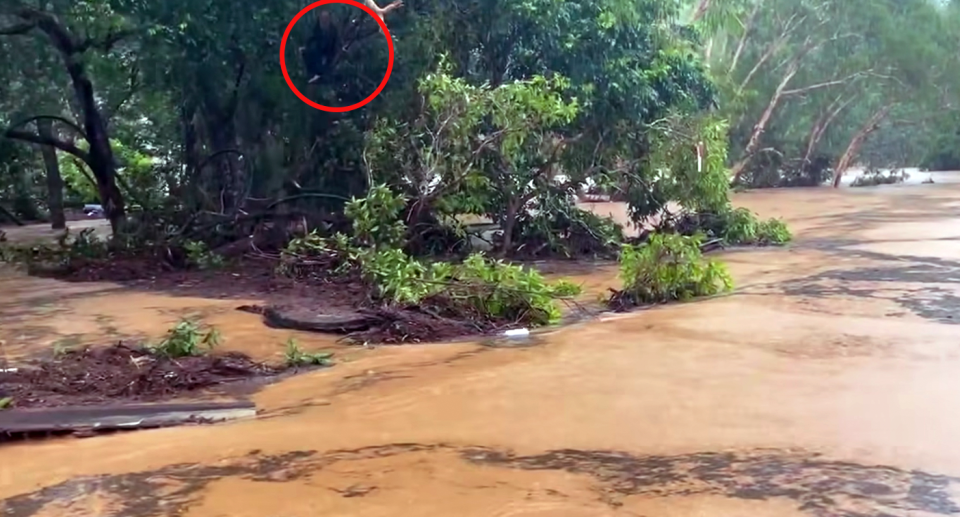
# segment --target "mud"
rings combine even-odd
[[[739,287],[729,296],[611,316],[536,335],[540,347],[489,347],[481,343],[346,349],[314,335],[265,328],[258,316],[235,311],[238,302],[121,289],[109,284],[70,285],[14,275],[0,280],[0,289],[12,297],[0,303],[0,336],[10,354],[28,354],[67,337],[110,333],[161,334],[180,313],[194,312],[224,331],[224,347],[267,359],[282,353],[284,340],[294,334],[306,349],[334,349],[347,354],[334,368],[292,377],[252,395],[264,417],[248,422],[142,432],[83,440],[17,444],[0,448],[0,513],[19,517],[180,515],[190,517],[304,517],[316,515],[461,517],[598,516],[880,516],[960,514],[960,464],[958,403],[960,358],[950,296],[959,297],[953,239],[960,236],[960,184],[937,180],[936,185],[846,189],[795,189],[741,194],[735,201],[768,216],[784,216],[798,239],[788,248],[721,252]],[[555,270],[582,284],[590,297],[616,285],[616,269]],[[618,215],[623,207],[607,203],[595,209]]]
[[[25,365],[21,364],[15,371],[0,372],[0,398],[10,397],[13,408],[50,407],[88,405],[122,402],[171,400],[188,396],[211,395],[214,387],[222,389],[229,383],[254,379],[277,377],[287,369],[255,362],[241,353],[211,354],[173,359],[157,355],[143,349],[119,344],[106,347],[94,347],[69,351]]]
[[[951,495],[960,478],[894,468],[827,460],[815,455],[767,450],[689,454],[670,456],[640,456],[618,451],[560,450],[527,456],[484,447],[460,447],[444,444],[391,444],[351,450],[319,451],[296,451],[270,456],[257,450],[214,466],[178,464],[151,471],[75,479],[5,500],[5,515],[12,517],[32,517],[52,504],[77,513],[85,510],[74,501],[89,499],[91,492],[115,502],[106,514],[143,516],[182,515],[200,502],[202,492],[217,481],[226,478],[240,479],[257,484],[308,482],[322,471],[339,469],[346,464],[388,459],[461,461],[468,464],[534,472],[563,472],[584,477],[594,484],[592,503],[616,511],[638,498],[687,498],[707,495],[750,501],[787,500],[796,512],[828,517],[853,517],[873,515],[952,515],[960,512]],[[329,487],[328,497],[350,498],[377,497],[378,485],[353,483],[342,487]],[[569,496],[559,490],[541,487],[541,497],[559,502],[561,509]]]

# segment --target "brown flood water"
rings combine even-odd
[[[960,184],[892,188],[755,192],[737,196],[736,203],[789,221],[798,238],[789,248],[737,251],[720,255],[733,270],[739,290],[733,295],[585,323],[548,333],[541,347],[491,348],[466,343],[349,350],[323,337],[298,335],[305,347],[340,349],[341,363],[332,369],[293,378],[254,395],[265,416],[255,421],[7,445],[0,448],[0,516],[77,516],[302,517],[323,515],[432,517],[661,516],[868,516],[943,515],[960,512],[960,450],[953,441],[960,433],[960,375]],[[106,285],[70,285],[9,275],[0,281],[0,338],[11,357],[42,347],[130,335],[158,335],[184,312],[198,312],[223,330],[227,345],[264,358],[278,356],[288,333],[264,328],[256,316],[232,311],[238,303],[123,291]],[[578,277],[598,293],[614,281],[615,270],[608,269]]]

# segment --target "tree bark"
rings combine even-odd
[[[855,95],[840,103],[841,97],[838,98],[828,106],[827,110],[817,121],[812,129],[808,139],[807,147],[804,155],[803,162],[805,164],[809,162],[814,150],[830,125],[836,118],[852,101],[856,99]]]
[[[502,238],[500,256],[505,257],[509,252],[513,244],[513,232],[516,225],[517,214],[518,212],[517,199],[511,199],[508,203],[507,209],[502,226]]]
[[[761,2],[757,1],[745,24],[743,33],[740,38],[728,70],[728,75],[732,75],[736,69],[740,58],[745,48],[748,37],[753,25],[756,16],[761,6]]]
[[[788,67],[787,72],[778,85],[768,104],[757,123],[755,125],[744,151],[744,155],[739,161],[735,163],[731,169],[734,183],[739,180],[747,164],[758,147],[762,134],[774,111],[783,96],[783,92],[789,83],[799,70],[799,60],[793,60]]]
[[[63,204],[63,184],[55,147],[43,144],[40,148],[46,171],[46,181],[48,193],[48,207],[50,214],[52,229],[57,230],[66,229],[66,223]],[[39,135],[44,138],[52,139],[56,138],[53,131],[52,120],[48,119],[41,119],[36,122]]]
[[[832,184],[833,188],[838,188],[844,173],[852,161],[856,158],[863,143],[869,135],[876,131],[893,106],[892,104],[888,104],[879,109],[855,134],[849,143],[845,151],[835,166]]]

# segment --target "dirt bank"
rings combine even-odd
[[[90,405],[124,402],[162,401],[188,397],[208,396],[220,393],[230,385],[259,378],[266,380],[275,378],[286,372],[287,368],[258,363],[241,353],[232,352],[175,358],[165,357],[141,348],[119,344],[105,347],[94,347],[60,353],[53,357],[33,361],[0,372],[0,399],[8,399],[8,407],[21,408]]]

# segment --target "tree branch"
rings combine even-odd
[[[783,96],[803,94],[815,90],[836,85],[843,84],[850,80],[870,72],[870,70],[858,72],[844,78],[825,82],[816,84],[801,88],[782,91]]]
[[[80,149],[71,143],[55,138],[45,138],[37,134],[25,131],[9,129],[2,133],[4,137],[28,142],[41,145],[48,145],[75,156],[84,162],[89,163],[89,157],[88,153]]]
[[[736,68],[740,57],[745,48],[748,37],[753,27],[754,21],[760,8],[761,4],[757,2],[750,14],[744,26],[743,33],[740,38],[735,52],[728,70],[728,75],[732,75]]]
[[[85,132],[75,123],[63,117],[54,115],[39,115],[24,120],[10,126],[7,130],[13,130],[24,126],[32,122],[35,122],[39,120],[49,120],[61,122],[69,127],[73,130],[80,136],[85,139],[87,139]]]
[[[37,9],[24,6],[21,6],[13,11],[16,16],[33,25],[48,35],[56,48],[62,53],[66,55],[71,55],[77,53],[77,44],[73,37],[54,15]]]

